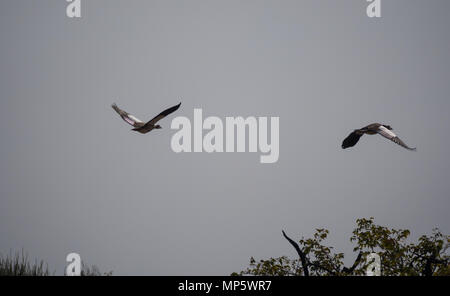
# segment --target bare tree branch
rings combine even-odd
[[[305,276],[309,276],[308,262],[306,257],[304,253],[302,251],[297,243],[287,236],[283,229],[282,232],[283,235],[296,250],[299,256],[302,263],[302,265],[303,271]]]
[[[344,267],[342,271],[347,274],[352,274],[355,269],[358,265],[359,264],[362,257],[362,252],[360,251],[355,261],[351,267],[350,268]]]
[[[333,276],[336,276],[337,275],[335,271],[329,269],[317,263],[313,262],[312,262],[309,260],[308,259],[309,265],[312,265],[317,268],[323,270],[327,272]]]

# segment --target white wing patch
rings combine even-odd
[[[143,122],[132,115],[129,114],[128,117],[135,122],[141,123]]]
[[[123,119],[128,123],[131,125],[134,125],[135,123],[132,119],[126,116],[124,116]]]
[[[392,139],[396,137],[397,137],[395,133],[394,133],[390,130],[383,126],[380,126],[378,129],[378,133],[383,136],[391,140]]]
[[[409,150],[415,151],[417,149],[415,148],[410,148],[390,130],[384,127],[385,126],[380,126],[378,129],[378,133],[384,137],[405,148]]]
[[[142,121],[141,121],[132,115],[128,114],[122,117],[125,121],[131,125],[135,126],[135,123],[142,123]]]

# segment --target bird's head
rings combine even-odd
[[[163,128],[159,125],[155,125],[155,127],[153,128],[157,129],[161,129]]]

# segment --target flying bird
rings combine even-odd
[[[170,114],[176,111],[181,106],[181,101],[179,104],[169,108],[163,111],[152,119],[146,123],[138,119],[134,116],[119,108],[116,104],[112,104],[112,108],[121,116],[123,120],[134,127],[132,130],[145,134],[149,132],[154,129],[161,129],[162,127],[156,124],[157,122],[165,117]]]
[[[409,150],[414,151],[417,149],[415,148],[411,148],[406,145],[401,139],[397,137],[395,133],[392,132],[391,126],[378,123],[374,123],[362,128],[354,130],[342,143],[342,148],[344,149],[355,146],[361,137],[365,134],[372,135],[379,134],[384,137],[401,146]]]

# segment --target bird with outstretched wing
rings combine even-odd
[[[404,143],[393,131],[392,133],[392,128],[388,125],[381,124],[377,123],[374,123],[360,129],[355,130],[348,136],[344,140],[342,144],[342,148],[344,149],[355,146],[361,137],[365,134],[371,135],[378,134],[405,148],[412,151],[416,151],[416,148],[411,148]]]
[[[134,127],[132,130],[145,134],[149,132],[154,129],[161,129],[162,127],[156,123],[168,115],[176,111],[181,106],[181,101],[179,104],[169,108],[163,111],[157,115],[152,119],[146,123],[136,118],[136,117],[121,109],[114,103],[111,107],[120,115],[123,120]]]

